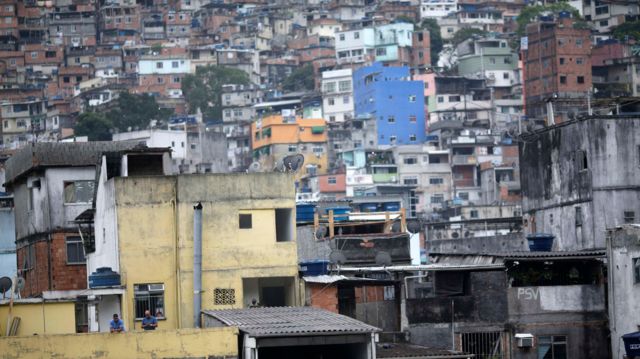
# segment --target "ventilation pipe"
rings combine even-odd
[[[194,240],[193,245],[194,249],[193,290],[194,328],[200,328],[201,295],[202,289],[202,278],[201,274],[202,270],[202,204],[198,203],[194,208]]]

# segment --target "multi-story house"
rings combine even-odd
[[[234,68],[244,71],[248,75],[251,82],[254,83],[260,83],[260,64],[259,51],[251,49],[243,49],[226,48],[222,49],[216,49],[216,64],[222,66]]]
[[[490,90],[486,87],[484,79],[474,79],[458,76],[449,76],[437,75],[435,78],[435,95],[429,97],[429,119],[428,127],[430,132],[446,129],[453,130],[459,130],[464,127],[483,128],[487,128],[491,127],[491,117],[492,111]]]
[[[295,193],[293,176],[289,174],[271,173],[220,175],[216,174],[163,176],[162,159],[167,155],[160,152],[122,153],[126,167],[122,170],[105,155],[97,179],[96,209],[94,218],[95,246],[87,252],[88,273],[92,273],[106,266],[121,277],[89,309],[95,319],[89,323],[90,331],[107,331],[112,312],[121,312],[127,328],[136,328],[146,309],[155,314],[162,329],[190,327],[194,322],[194,273],[201,273],[202,291],[195,294],[200,297],[201,310],[247,308],[257,303],[267,307],[300,305],[295,229]],[[156,176],[139,177],[153,168],[131,159],[159,158],[152,170]],[[202,262],[194,261],[194,249],[201,254]],[[194,218],[201,218],[200,225],[194,229]],[[161,267],[150,263],[165,263]],[[97,293],[106,289],[91,289]],[[201,239],[194,243],[194,235]],[[162,248],[156,252],[149,248]]]
[[[329,123],[340,122],[353,118],[354,110],[353,83],[353,76],[351,68],[340,70],[326,71],[322,73],[322,84],[321,84],[323,100],[322,111],[323,115]]]
[[[83,1],[67,6],[57,6],[54,11],[49,14],[48,25],[48,31],[50,38],[54,44],[59,45],[72,47],[89,46],[96,46],[96,30],[95,3],[87,1]]]
[[[380,63],[376,62],[371,66],[361,68],[355,71],[353,77],[355,116],[369,118],[376,123],[377,137],[376,145],[391,145],[416,144],[423,143],[426,137],[425,126],[424,95],[424,84],[420,81],[411,81],[408,67],[385,67]]]
[[[343,31],[337,32],[335,35],[335,47],[337,63],[340,65],[353,64],[360,64],[372,61],[375,57],[375,38],[373,28],[363,28],[363,29]]]
[[[133,4],[129,5],[112,3],[110,4],[101,6],[98,13],[98,24],[100,40],[100,44],[123,44],[134,45],[140,41],[141,20],[138,6]]]
[[[567,120],[570,113],[578,114],[587,112],[587,103],[592,87],[591,50],[590,30],[575,28],[573,20],[567,17],[561,17],[555,22],[538,22],[527,26],[528,48],[525,52],[525,67],[524,71],[525,79],[525,104],[527,117],[543,120],[548,124],[554,124]]]
[[[276,115],[266,116],[253,122],[251,126],[253,156],[255,161],[261,162],[261,167],[268,170],[276,167],[279,160],[288,155],[301,154],[305,157],[304,163],[305,169],[300,169],[297,174],[298,178],[305,175],[325,174],[328,168],[327,132],[325,119],[301,119],[285,111],[282,115]]]
[[[637,223],[640,215],[640,191],[636,184],[640,169],[640,149],[638,145],[640,119],[634,115],[624,116],[595,116],[549,127],[535,133],[535,138],[527,138],[527,142],[520,142],[520,179],[522,186],[522,204],[527,233],[545,232],[555,235],[554,250],[577,250],[605,248],[606,229],[613,228],[626,223]]]
[[[67,66],[59,69],[58,74],[58,87],[62,96],[66,99],[74,96],[74,91],[76,86],[78,86],[81,82],[86,81],[94,77],[94,70],[92,67],[74,66]]]
[[[594,43],[609,39],[611,36],[611,30],[616,26],[623,24],[624,22],[637,21],[640,17],[640,4],[634,1],[607,1],[595,0],[593,1],[584,1],[581,5],[582,14],[585,20],[590,21],[594,26],[597,32],[593,37]]]
[[[46,11],[34,1],[16,1],[15,4],[17,8],[18,31],[21,44],[41,44],[49,39]]]
[[[5,146],[13,147],[16,145],[25,144],[36,132],[40,132],[43,128],[47,111],[45,98],[42,91],[36,90],[26,91],[17,93],[13,90],[4,90],[3,100],[0,104],[0,117],[2,121],[2,141]]]
[[[435,19],[446,17],[447,15],[455,13],[457,10],[457,0],[421,0],[420,9],[420,16],[422,19],[429,18],[437,18]]]
[[[14,0],[2,0],[0,3],[0,36],[8,37],[12,37],[15,39],[17,39],[19,35],[18,30],[18,18],[17,16],[18,12],[17,8],[18,2]]]
[[[518,62],[518,55],[510,48],[507,39],[489,38],[475,40],[470,38],[457,46],[458,62],[458,74],[462,76],[480,78],[485,79],[487,87],[491,88],[494,92],[493,97],[500,98],[510,95],[512,88],[520,83],[520,81],[517,76]]]
[[[17,270],[15,235],[15,219],[13,197],[7,193],[4,192],[4,188],[0,186],[0,276],[7,276],[14,279],[17,272]],[[4,178],[0,175],[0,179]]]
[[[114,78],[123,73],[124,66],[123,62],[122,49],[115,49],[111,47],[105,47],[101,46],[96,48],[94,68],[96,77],[109,78]]]
[[[162,97],[169,98],[182,98],[181,82],[183,77],[190,72],[191,67],[190,60],[185,53],[175,53],[142,55],[138,63],[139,84],[138,82],[137,92],[158,94]]]
[[[140,12],[141,24],[142,29],[141,32],[142,39],[147,42],[157,42],[166,39],[166,24],[163,11],[150,8],[145,8]]]
[[[191,26],[192,20],[190,11],[168,11],[165,15],[166,31],[166,35],[168,39],[177,38],[188,38],[191,34]]]
[[[592,50],[592,76],[594,88],[598,90],[593,96],[600,98],[607,98],[636,96],[640,96],[640,57],[634,55],[633,50],[633,45],[629,44],[607,41],[594,46]]]

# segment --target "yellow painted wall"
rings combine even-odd
[[[35,334],[54,334],[75,333],[75,306],[73,302],[42,302],[38,303],[14,303],[12,310],[12,316],[22,318],[18,329],[17,336],[29,336]],[[6,334],[7,318],[9,311],[9,305],[0,305],[0,335]]]
[[[295,209],[295,191],[293,178],[290,174],[272,173],[251,174],[216,174],[118,179],[116,183],[120,268],[127,288],[123,316],[129,329],[133,324],[133,312],[134,284],[145,283],[165,283],[165,319],[158,322],[161,329],[193,326],[193,206],[200,201],[203,206],[203,310],[229,308],[233,306],[215,306],[213,302],[213,292],[215,288],[235,289],[237,308],[243,307],[242,278],[251,277],[297,277],[297,253],[294,230],[291,242],[275,242],[275,208],[286,208]],[[239,229],[238,218],[239,212],[250,212],[253,216],[253,229]],[[297,295],[297,303],[301,303]]]
[[[169,330],[162,330],[142,332],[130,332],[122,334],[99,333],[83,334],[49,335],[42,335],[27,337],[0,337],[1,357],[7,359],[43,359],[54,358],[63,359],[116,358],[120,359],[163,358],[230,357],[237,357],[237,328],[210,328],[201,330],[191,329]]]

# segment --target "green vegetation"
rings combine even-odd
[[[196,113],[198,107],[202,112],[205,119],[222,119],[222,107],[221,98],[223,85],[232,84],[239,84],[246,85],[250,83],[248,76],[245,72],[237,69],[220,66],[209,65],[209,66],[198,67],[195,74],[187,74],[182,81],[182,92],[188,104],[190,113]]]
[[[92,112],[85,112],[80,115],[76,123],[74,130],[74,134],[77,136],[88,136],[89,141],[107,141],[111,140],[111,131],[113,127],[112,124],[103,114]]]
[[[283,82],[282,86],[284,91],[298,91],[313,90],[315,86],[314,74],[314,70],[312,65],[308,64],[304,66],[299,68],[298,68],[289,75]]]
[[[627,40],[634,39],[639,42],[640,38],[640,19],[639,21],[626,22],[613,28],[612,31],[612,36],[616,39],[623,41]]]
[[[535,20],[539,15],[543,15],[550,12],[556,16],[561,12],[565,11],[570,12],[573,19],[575,19],[574,24],[580,26],[584,26],[584,23],[581,18],[578,10],[566,2],[560,2],[548,5],[525,6],[516,20],[518,25],[517,34],[521,37],[525,35],[527,25]]]
[[[420,25],[420,28],[424,29],[429,31],[430,35],[431,57],[431,62],[432,66],[437,66],[439,55],[443,48],[443,40],[441,36],[441,32],[440,27],[435,19],[424,19]]]
[[[462,28],[456,32],[451,40],[452,46],[456,46],[468,39],[474,36],[478,36],[482,37],[487,36],[488,32],[481,29],[471,28]]]

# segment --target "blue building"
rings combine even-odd
[[[13,205],[13,198],[9,195],[1,191],[0,192],[0,277],[7,276],[13,278],[16,273],[17,268],[16,261],[16,250],[15,227],[15,223]]]
[[[422,81],[410,81],[409,67],[385,67],[377,62],[370,66],[361,68],[355,71],[353,77],[354,81],[354,96],[355,114],[357,118],[369,118],[376,121],[377,143],[372,145],[402,145],[423,143],[426,139],[425,126],[424,85]]]

